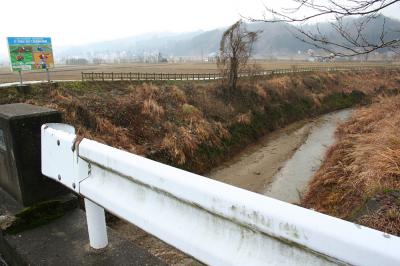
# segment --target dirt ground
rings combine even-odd
[[[119,72],[162,73],[213,73],[217,72],[217,68],[216,63],[200,62],[189,62],[185,63],[148,64],[141,63],[133,64],[113,64],[91,65],[74,66],[58,65],[53,69],[50,70],[50,75],[52,80],[81,80],[81,72]],[[295,61],[274,61],[258,60],[256,62],[260,68],[267,70],[270,69],[283,69],[292,68],[293,66],[302,67],[336,66],[369,65],[383,65],[379,62],[370,62],[366,63],[354,62],[329,62],[321,63],[317,62]],[[16,82],[19,80],[18,73],[12,73],[9,68],[3,66],[0,70],[0,83]],[[46,80],[47,76],[46,72],[23,72],[23,80],[27,81],[38,80]]]

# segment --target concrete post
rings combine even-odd
[[[0,105],[0,187],[12,196],[25,207],[47,199],[62,195],[69,191],[55,182],[44,177],[41,172],[41,125],[46,123],[61,122],[61,113],[55,110],[21,103],[13,104]]]

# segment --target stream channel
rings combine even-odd
[[[210,172],[209,177],[244,189],[263,194],[267,196],[291,203],[299,203],[302,193],[304,193],[315,172],[319,169],[323,161],[328,148],[335,142],[335,132],[339,124],[347,120],[352,113],[352,109],[345,109],[323,115],[315,119],[297,122],[269,134],[244,150],[233,158],[233,159]]]

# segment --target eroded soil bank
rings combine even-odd
[[[209,176],[217,180],[239,187],[255,192],[261,193],[274,198],[293,203],[298,203],[300,199],[300,195],[315,172],[319,167],[329,146],[333,144],[334,140],[334,133],[339,123],[347,119],[351,111],[347,109],[324,115],[316,119],[303,121],[294,123],[263,138],[258,142],[245,149],[232,160],[212,171]]]

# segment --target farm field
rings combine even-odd
[[[72,66],[68,65],[59,65],[50,70],[52,80],[81,80],[81,72],[122,72],[159,73],[184,73],[182,74],[197,73],[201,74],[208,73],[217,73],[217,68],[216,63],[188,62],[184,63],[174,63],[152,64],[139,63],[137,64],[114,64],[92,65]],[[399,62],[394,63],[382,62],[317,62],[297,61],[279,60],[281,61],[258,60],[255,62],[261,67],[259,68],[267,70],[276,69],[289,69],[295,67],[311,67],[356,66],[365,66],[372,65],[380,66],[385,65],[400,64]],[[0,83],[14,82],[19,81],[18,77],[18,73],[12,73],[10,69],[6,67],[2,67],[0,70]],[[46,72],[42,71],[40,72],[23,72],[23,80],[27,81],[40,80],[46,80],[47,78]]]

